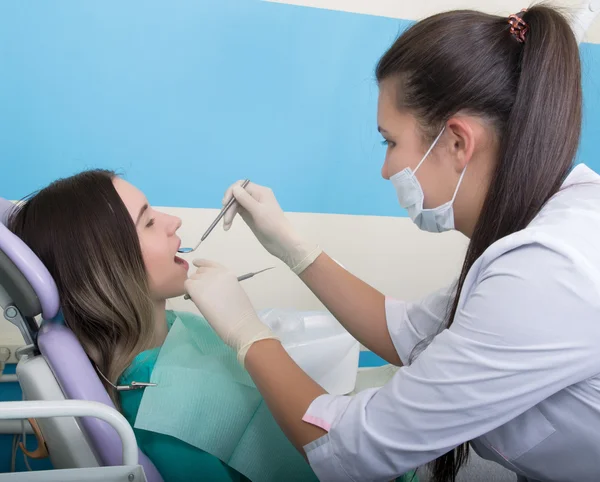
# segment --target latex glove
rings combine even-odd
[[[319,246],[305,241],[299,236],[285,216],[271,189],[251,183],[245,189],[241,187],[242,181],[238,181],[227,190],[223,199],[223,206],[234,196],[237,201],[227,212],[224,217],[224,229],[228,230],[238,212],[266,250],[289,266],[295,274],[299,274],[307,268],[323,252]]]
[[[238,281],[236,276],[220,264],[211,261],[198,259],[193,261],[196,271],[185,283],[185,289],[194,303],[221,339],[229,346],[236,350],[239,362],[244,366],[244,360],[250,346],[257,341],[267,339],[278,339],[271,330],[260,320],[247,295]]]

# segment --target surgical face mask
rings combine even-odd
[[[455,229],[454,218],[453,204],[466,171],[466,165],[462,172],[451,200],[435,208],[427,209],[423,208],[424,200],[424,194],[421,186],[416,176],[417,171],[433,149],[441,137],[445,129],[445,126],[425,154],[413,172],[411,168],[406,168],[391,177],[390,180],[395,188],[400,205],[407,210],[410,217],[415,224],[422,230],[435,233],[438,233]]]

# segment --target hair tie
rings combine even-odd
[[[511,14],[508,18],[508,22],[510,26],[510,33],[516,38],[518,42],[523,43],[525,42],[527,31],[528,33],[529,28],[528,24],[519,16],[521,14]],[[527,11],[527,9],[524,9],[519,13],[523,13]]]

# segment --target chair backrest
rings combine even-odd
[[[3,290],[3,295],[0,300],[5,313],[9,307],[23,315],[29,321],[20,326],[21,332],[30,337],[37,346],[51,369],[66,398],[101,402],[113,408],[113,404],[90,361],[74,334],[61,321],[52,321],[59,312],[59,298],[56,284],[47,269],[25,243],[6,228],[7,213],[14,206],[0,197],[0,286]],[[115,430],[106,422],[93,418],[85,417],[80,419],[83,430],[92,446],[92,451],[97,455],[100,465],[122,465],[122,446],[120,438]],[[143,467],[149,482],[162,482],[162,478],[150,460],[140,451],[139,462]],[[45,321],[38,332],[34,318],[41,314]]]

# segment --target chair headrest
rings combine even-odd
[[[45,319],[53,319],[59,311],[59,299],[57,287],[51,275],[40,260],[22,240],[8,230],[4,223],[14,205],[4,199],[0,198],[0,238],[0,283],[14,303],[25,316],[34,317],[41,313]]]
[[[2,224],[6,225],[11,211],[15,206],[13,203],[3,198],[0,198],[0,224]]]

